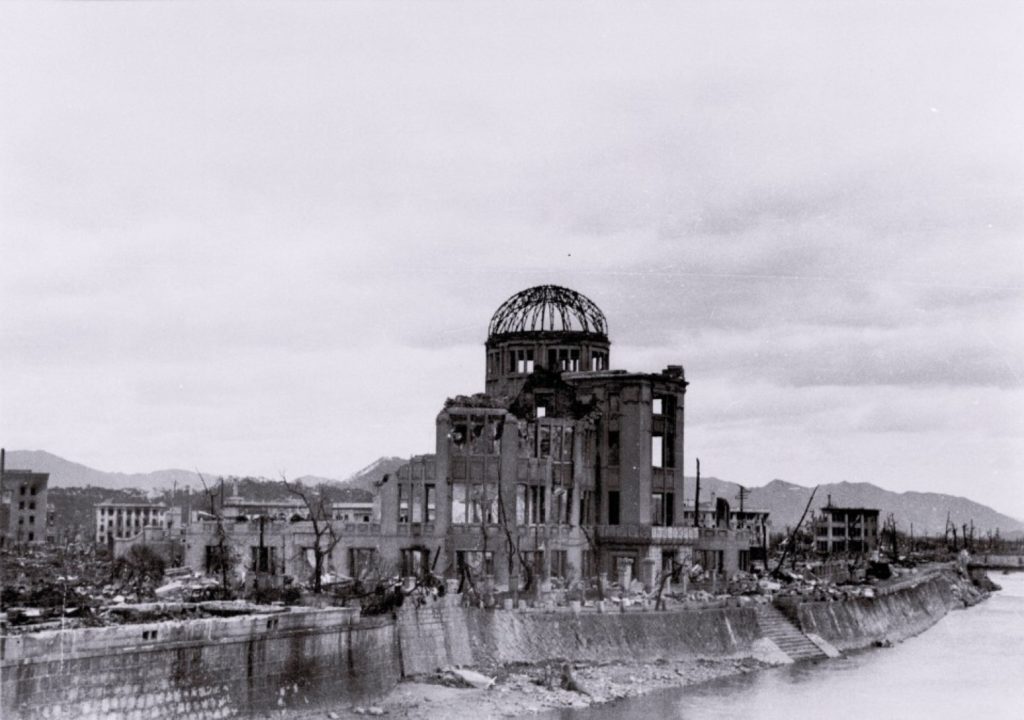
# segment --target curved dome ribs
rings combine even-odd
[[[607,336],[607,324],[604,314],[590,299],[571,289],[553,285],[543,285],[524,290],[506,300],[497,310],[491,320],[489,328],[489,336],[513,333],[552,331],[584,332]]]

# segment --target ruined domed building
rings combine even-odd
[[[684,402],[687,385],[682,366],[673,364],[654,374],[612,370],[607,320],[596,304],[582,294],[563,287],[544,285],[523,290],[502,303],[491,319],[485,344],[484,392],[449,399],[436,419],[436,453],[416,457],[380,485],[380,536],[348,539],[347,573],[355,575],[379,553],[407,575],[428,569],[457,578],[468,568],[475,577],[492,574],[497,585],[594,576],[601,571],[613,576],[629,567],[632,575],[649,584],[672,558],[687,566],[697,549],[701,563],[732,572],[748,561],[753,534],[727,528],[697,528],[684,519]]]

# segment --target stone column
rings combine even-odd
[[[624,559],[620,561],[620,566],[618,574],[618,582],[623,591],[623,592],[627,591],[632,581],[633,574],[632,569],[633,561],[628,559]]]
[[[649,557],[641,560],[639,572],[640,578],[646,592],[651,592],[654,586],[656,578],[656,561]]]

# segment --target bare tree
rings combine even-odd
[[[221,576],[222,588],[225,593],[229,591],[229,576],[235,565],[236,557],[228,540],[224,522],[222,506],[216,502],[217,495],[223,496],[223,477],[220,478],[220,489],[211,489],[207,484],[203,475],[197,469],[196,473],[200,480],[209,502],[210,514],[214,516],[216,524],[215,533],[217,550],[215,556],[207,558],[209,571],[219,572]]]
[[[655,609],[660,610],[665,609],[664,593],[667,583],[671,578],[674,582],[684,567],[676,561],[675,557],[672,557],[668,569],[663,568],[657,579],[657,591]]]
[[[893,513],[889,512],[885,522],[885,529],[890,533],[891,547],[891,557],[893,562],[899,562],[899,551],[896,520]]]
[[[520,548],[518,529],[515,535],[511,532],[509,519],[504,501],[503,494],[499,488],[498,497],[498,509],[499,521],[506,537],[509,565],[510,585],[513,591],[514,601],[518,606],[519,592],[518,573],[513,572],[516,561],[526,574],[525,584],[522,591],[526,592],[531,588],[533,581],[533,569],[526,559],[523,552]]]
[[[301,499],[308,513],[308,518],[312,526],[314,563],[313,573],[313,593],[322,594],[322,577],[326,561],[341,539],[334,527],[331,504],[325,485],[321,483],[314,488],[303,486],[299,481],[291,482],[281,473],[282,480],[288,492]]]

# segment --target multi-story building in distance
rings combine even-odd
[[[844,553],[855,554],[866,554],[877,550],[879,542],[879,509],[852,507],[844,507],[832,506],[830,497],[828,504],[821,509],[815,524],[815,548],[817,552],[824,554]]]
[[[0,492],[3,498],[2,508],[6,514],[3,537],[6,544],[23,543],[41,543],[46,541],[48,524],[48,506],[47,499],[49,475],[29,470],[13,469],[4,469],[0,475]]]

